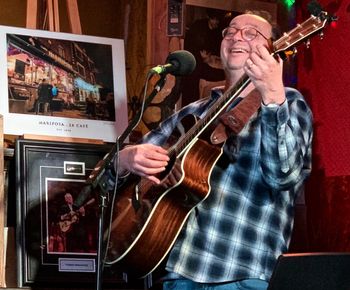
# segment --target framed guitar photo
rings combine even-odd
[[[18,286],[53,284],[58,285],[69,281],[69,285],[91,283],[95,281],[96,271],[98,236],[98,193],[93,192],[89,198],[78,207],[74,203],[84,186],[84,182],[95,166],[110,149],[110,145],[97,145],[57,142],[17,139],[15,151],[17,174],[16,186],[17,194],[17,242]],[[111,268],[105,268],[104,275],[104,282],[126,283],[126,274],[114,272]]]

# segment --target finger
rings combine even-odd
[[[263,57],[264,56],[257,54],[259,53],[252,53],[250,57],[252,61],[255,65],[257,67],[264,70],[267,66],[273,62],[275,61],[271,55],[266,55]]]
[[[141,158],[136,159],[134,163],[134,167],[136,168],[138,167],[144,169],[145,169],[149,168],[150,170],[157,169],[165,168],[168,164],[168,161],[164,160],[156,160],[143,157],[139,157]]]
[[[262,63],[262,59],[258,54],[253,52],[252,54],[251,52],[250,58],[251,62],[256,65],[260,65]]]
[[[169,158],[164,152],[160,153],[159,153],[152,149],[145,147],[142,146],[138,147],[133,149],[135,150],[130,150],[127,155],[127,159],[124,161],[128,161],[126,165],[130,168],[131,167],[135,167],[138,165],[145,167],[157,168],[158,167],[163,167],[167,165]]]
[[[160,180],[156,177],[151,175],[150,176],[146,175],[144,177],[149,180],[155,183],[156,184],[160,184]]]
[[[165,153],[153,151],[145,151],[143,155],[146,159],[148,159],[153,160],[166,162],[169,161],[169,156]]]
[[[160,146],[148,143],[149,144],[143,144],[144,147],[148,148],[153,151],[158,151],[158,152],[166,154],[167,152],[167,150]]]
[[[158,174],[162,172],[167,168],[163,166],[159,167],[150,167],[148,166],[144,167],[138,164],[134,166],[134,167],[131,171],[136,174],[141,176],[154,175]]]
[[[255,56],[252,56],[253,60],[258,62],[260,61],[256,58],[259,57],[262,62],[264,61],[270,64],[275,64],[276,62],[278,63],[280,62],[280,58],[278,55],[274,56],[267,50],[267,48],[261,45],[258,45],[257,47],[257,51],[259,54],[260,55],[255,54]]]
[[[260,58],[265,59],[267,59],[271,57],[272,56],[271,54],[265,46],[261,45],[257,45],[257,51],[260,57]]]
[[[254,64],[254,63],[251,58],[248,58],[246,61],[246,66],[245,66],[247,70],[251,70],[253,68]]]
[[[167,161],[169,160],[168,151],[163,148],[162,147],[150,144],[149,144],[142,149],[146,152],[144,152],[144,156],[148,158],[158,160]]]

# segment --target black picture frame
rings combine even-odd
[[[110,145],[87,144],[17,139],[15,148],[16,170],[16,188],[17,194],[16,211],[16,227],[18,286],[49,285],[53,287],[66,284],[79,286],[94,283],[96,279],[98,216],[98,202],[88,199],[85,204],[85,224],[81,225],[82,216],[80,216],[79,225],[85,232],[87,239],[79,239],[77,247],[68,249],[67,242],[67,234],[63,235],[56,216],[59,211],[59,205],[64,199],[65,192],[69,191],[74,199],[78,196],[86,179],[97,163],[111,149]],[[126,274],[105,266],[103,279],[103,283],[109,285],[119,285],[127,282]],[[86,248],[82,250],[85,241]]]

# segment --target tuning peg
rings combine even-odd
[[[288,58],[292,57],[294,58],[297,53],[297,49],[298,48],[294,47],[290,50],[286,51],[286,55]]]
[[[324,32],[322,30],[319,34],[321,40],[323,40],[324,36]]]
[[[305,43],[307,49],[308,48],[309,48],[311,44],[310,39],[307,39]]]

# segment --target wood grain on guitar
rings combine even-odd
[[[189,131],[181,135],[176,144],[168,150],[171,161],[164,175],[160,185],[155,185],[144,179],[131,175],[125,184],[119,189],[115,199],[110,203],[112,207],[110,223],[105,230],[104,240],[108,245],[106,260],[106,264],[114,264],[132,275],[142,277],[153,271],[162,261],[170,250],[191,211],[202,201],[207,197],[210,190],[210,185],[209,181],[212,169],[222,153],[223,144],[215,145],[207,138],[209,127],[241,93],[251,82],[245,74],[238,83],[223,94],[211,107],[204,118],[197,121]],[[326,12],[321,11],[318,16],[313,15],[303,23],[298,25],[292,30],[273,43],[274,54],[281,54],[291,49],[323,29],[330,19]],[[169,180],[175,176],[176,182]]]

